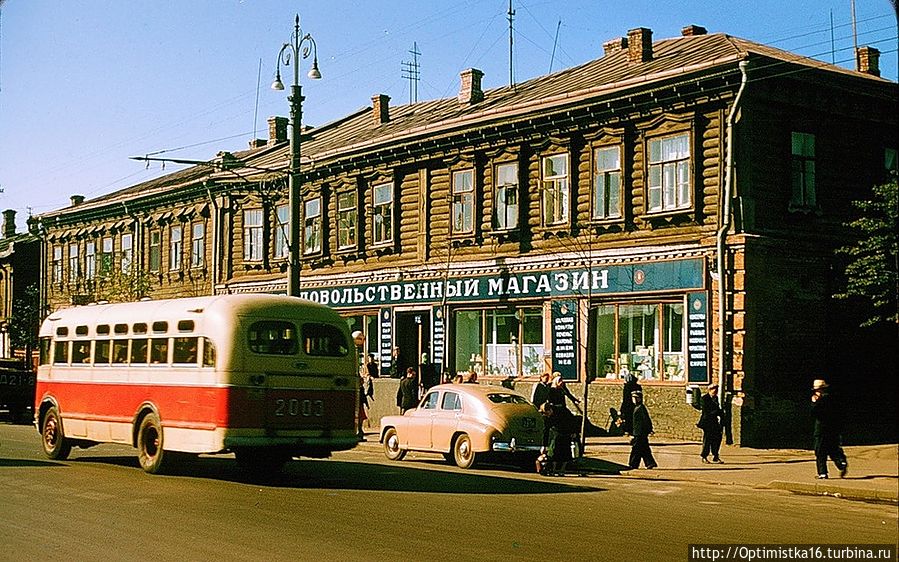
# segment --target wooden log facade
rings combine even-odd
[[[735,442],[754,445],[796,443],[806,427],[782,423],[789,418],[807,420],[804,390],[815,377],[839,380],[859,350],[830,345],[852,333],[852,314],[832,303],[834,248],[846,243],[850,201],[863,198],[895,157],[896,84],[865,72],[848,70],[723,34],[706,34],[693,25],[682,37],[651,42],[651,31],[641,28],[608,46],[603,58],[514,86],[481,92],[479,71],[465,72],[459,97],[391,107],[386,96],[375,96],[375,105],[318,128],[305,129],[302,136],[301,296],[335,307],[366,338],[362,353],[374,356],[385,376],[426,360],[447,375],[472,371],[488,382],[526,385],[544,371],[558,371],[580,389],[590,382],[592,419],[605,419],[609,406],[619,407],[621,381],[627,371],[641,374],[649,406],[668,435],[696,436],[694,412],[684,399],[684,388],[720,381],[732,412],[731,432]],[[103,275],[115,270],[146,275],[144,294],[152,298],[286,290],[286,172],[290,149],[275,117],[268,142],[144,184],[43,215],[45,299],[50,310],[102,297]],[[878,351],[852,337],[868,354]],[[722,217],[728,195],[731,216]]]

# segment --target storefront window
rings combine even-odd
[[[378,327],[378,313],[370,313],[368,314],[361,314],[345,317],[351,334],[357,331],[361,331],[364,335],[365,339],[365,343],[363,347],[360,351],[360,365],[366,364],[366,358],[373,356],[375,365],[380,365],[380,341]],[[387,376],[387,372],[380,375]]]
[[[543,316],[541,307],[528,307],[511,309],[467,310],[457,311],[454,316],[455,346],[455,372],[471,371],[480,375],[500,377],[537,376],[543,369]]]
[[[684,306],[681,302],[671,303],[610,304],[593,307],[590,317],[590,335],[592,348],[589,367],[600,378],[610,379],[623,378],[627,372],[638,374],[645,381],[685,381]]]

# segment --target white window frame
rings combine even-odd
[[[290,215],[288,204],[276,206],[275,213],[276,222],[274,241],[274,258],[279,259],[284,259],[288,258],[289,252],[289,234],[288,232]]]
[[[133,243],[134,235],[131,233],[123,233],[121,236],[121,269],[122,273],[129,273],[133,264],[134,253],[133,250]]]
[[[190,266],[193,268],[203,268],[205,261],[205,224],[202,222],[196,222],[191,224],[191,251]]]
[[[85,279],[90,280],[95,278],[96,274],[96,243],[93,239],[85,242],[85,269],[84,273]]]
[[[494,189],[494,228],[499,231],[508,231],[518,229],[520,206],[519,179],[519,167],[518,162],[504,162],[495,164],[494,171],[495,184]]]
[[[622,186],[621,145],[605,145],[594,148],[593,155],[594,167],[592,218],[597,220],[621,219],[623,214],[622,198]]]
[[[390,245],[393,241],[394,193],[393,184],[390,182],[372,185],[372,244],[376,246]]]
[[[343,250],[354,249],[358,244],[358,193],[354,190],[347,190],[337,194],[337,201],[338,249]]]
[[[262,261],[264,253],[263,248],[264,242],[263,240],[264,216],[262,208],[252,208],[243,211],[243,235],[244,251],[243,256],[245,262],[255,262]]]
[[[53,281],[59,283],[63,281],[64,266],[63,263],[63,245],[53,245]]]
[[[161,271],[162,261],[162,250],[161,246],[162,238],[161,231],[157,229],[152,229],[150,232],[148,263],[148,270],[155,273]]]
[[[474,234],[474,208],[475,176],[474,169],[466,169],[453,172],[452,177],[452,210],[451,231],[454,236]]]
[[[182,225],[172,225],[169,230],[170,239],[169,250],[169,271],[179,271],[182,269],[183,257],[183,229]]]
[[[78,243],[70,243],[68,246],[68,263],[69,277],[70,281],[74,281],[79,278],[81,274],[80,269],[80,249]]]
[[[648,176],[647,187],[647,212],[654,213],[684,210],[692,207],[692,183],[691,179],[692,152],[689,131],[677,134],[649,139],[647,143]]]
[[[303,238],[304,242],[303,251],[304,255],[314,255],[322,252],[323,242],[323,233],[322,229],[323,213],[323,198],[319,196],[304,201],[304,209]]]
[[[570,219],[570,192],[569,171],[570,165],[568,152],[544,156],[541,160],[541,172],[543,219],[543,226],[559,226],[567,224]]]
[[[102,238],[102,248],[100,269],[100,273],[105,275],[111,273],[112,269],[114,250],[114,239],[110,236]]]

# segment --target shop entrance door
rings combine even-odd
[[[430,362],[430,310],[395,312],[395,319],[396,330],[394,344],[399,349],[398,372],[405,377],[405,372],[408,367],[418,368],[422,353],[428,353]]]

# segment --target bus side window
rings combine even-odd
[[[68,342],[58,340],[54,342],[54,363],[57,364],[63,363],[63,364],[68,362]]]
[[[215,348],[213,342],[208,338],[203,338],[203,367],[215,367],[216,355]]]
[[[94,364],[108,364],[110,359],[110,340],[96,340],[94,348]]]
[[[168,338],[151,338],[150,357],[150,363],[155,364],[159,364],[168,363]]]
[[[132,339],[130,361],[130,364],[144,364],[148,363],[148,358],[147,354],[148,348],[148,343],[147,339],[144,338],[140,339]]]
[[[173,363],[180,364],[196,364],[198,357],[197,353],[198,341],[198,337],[179,337],[174,339]]]
[[[73,342],[72,357],[72,364],[89,363],[90,361],[90,342],[82,341],[77,342]]]
[[[50,363],[50,354],[52,339],[47,337],[42,337],[44,338],[40,338],[40,346],[39,365],[45,365]]]
[[[112,363],[119,364],[123,364],[127,362],[128,352],[128,340],[120,339],[112,341],[112,347],[113,351],[112,356]]]

